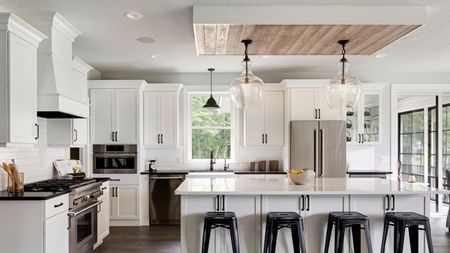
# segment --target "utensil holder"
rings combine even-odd
[[[23,192],[24,190],[24,173],[22,172],[20,172],[14,175],[8,175],[8,180],[7,191],[11,193],[16,193]]]

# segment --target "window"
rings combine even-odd
[[[442,163],[442,177],[445,190],[449,186],[447,186],[450,182],[447,182],[446,175],[446,170],[450,168],[450,104],[445,104],[442,108],[442,138],[443,142]],[[448,195],[444,195],[444,200],[443,198],[444,203],[449,203],[449,197]]]
[[[191,127],[189,145],[190,143],[189,156],[189,160],[199,160],[210,159],[210,155],[212,150],[214,158],[221,159],[234,159],[233,137],[234,135],[233,126],[234,124],[231,99],[228,94],[215,94],[215,98],[222,109],[216,110],[212,110],[204,109],[203,107],[210,95],[194,93],[190,95],[190,121]]]
[[[402,164],[402,180],[407,181],[409,176],[415,176],[417,182],[424,182],[424,110],[412,111],[399,113],[399,153],[399,159]]]

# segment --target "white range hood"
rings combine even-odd
[[[56,12],[27,12],[25,13],[18,13],[21,17],[47,36],[49,39],[42,42],[38,50],[37,64],[38,96],[37,106],[39,117],[50,118],[85,118],[89,117],[89,101],[87,95],[86,87],[79,87],[74,81],[74,72],[72,68],[72,46],[76,37],[82,34],[62,16]]]

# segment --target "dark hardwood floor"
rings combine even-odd
[[[180,253],[180,235],[178,226],[153,226],[151,227],[112,227],[110,231],[110,235],[106,238],[104,242],[94,253],[169,253]],[[445,226],[446,218],[445,214],[438,216],[434,216],[431,220],[433,239],[435,253],[450,253],[450,234]]]

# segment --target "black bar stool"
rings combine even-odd
[[[278,230],[282,228],[290,228],[292,236],[293,243],[294,253],[300,253],[300,247],[302,253],[306,253],[305,241],[304,236],[304,228],[303,221],[302,217],[298,214],[294,212],[267,212],[265,235],[264,245],[264,249],[263,253],[275,253]]]
[[[348,227],[352,227],[352,232],[354,252],[359,253],[361,252],[361,229],[364,229],[367,245],[368,252],[373,253],[370,235],[370,227],[368,217],[360,213],[356,212],[329,212],[328,223],[326,237],[325,248],[324,252],[327,253],[328,252],[333,225],[335,226],[335,252],[341,253],[343,252],[345,231]]]
[[[225,228],[230,230],[230,233],[233,253],[239,253],[239,240],[238,231],[237,220],[236,216],[234,212],[207,212],[206,216],[204,219],[204,224],[202,244],[202,253],[207,253],[208,251],[210,238],[211,230],[217,228]]]
[[[406,227],[409,231],[411,253],[415,253],[419,252],[419,243],[418,230],[424,230],[426,236],[428,247],[429,252],[432,253],[434,252],[432,242],[430,225],[428,217],[412,212],[389,212],[385,214],[383,235],[381,252],[384,253],[385,249],[386,240],[389,226],[394,226],[394,253],[399,253],[403,252],[404,239]],[[419,226],[424,226],[423,228],[419,228]]]

